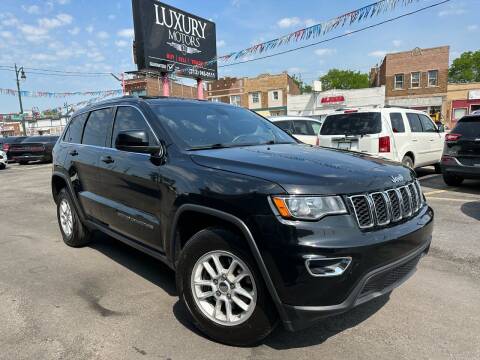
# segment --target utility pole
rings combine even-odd
[[[25,81],[26,77],[23,67],[17,68],[17,64],[15,62],[15,68],[16,80],[18,95],[19,102],[20,108],[20,113],[23,130],[23,135],[25,136],[27,135],[26,128],[25,119],[23,115],[23,107],[21,95],[20,84],[19,75],[21,72],[21,79]]]

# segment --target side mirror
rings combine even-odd
[[[120,132],[115,140],[115,147],[119,150],[138,153],[146,153],[156,157],[163,157],[164,151],[162,145],[152,146],[149,145],[149,137],[147,132],[143,130],[129,130]]]

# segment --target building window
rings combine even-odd
[[[258,104],[259,102],[259,92],[255,92],[251,94],[252,98],[252,103],[254,104]]]
[[[411,88],[420,88],[421,74],[420,72],[412,72],[411,75]]]
[[[403,89],[404,83],[404,74],[396,74],[394,77],[394,89]]]
[[[467,108],[457,108],[453,110],[453,119],[451,120],[457,121],[466,115],[468,111]]]
[[[431,70],[429,71],[428,72],[428,86],[438,86],[438,70]]]
[[[239,95],[233,95],[231,96],[230,97],[230,104],[237,106],[241,106],[241,96]]]
[[[278,91],[273,91],[273,95],[272,95],[274,100],[278,100],[279,99],[279,95]]]

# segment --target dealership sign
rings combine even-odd
[[[215,23],[154,0],[132,0],[135,36],[135,54],[138,70],[152,70],[164,73],[177,71],[181,76],[211,80],[217,79],[217,63],[210,61],[216,58],[216,32]]]

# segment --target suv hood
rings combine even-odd
[[[192,160],[199,165],[215,169],[222,170],[255,177],[274,182],[280,185],[290,194],[350,194],[390,188],[403,184],[412,180],[414,176],[411,170],[396,163],[362,154],[324,148],[312,147],[301,144],[281,144],[277,145],[254,146],[206,150],[196,151],[190,155]]]

